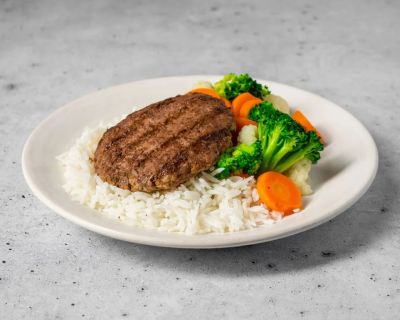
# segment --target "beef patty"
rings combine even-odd
[[[129,115],[119,123],[105,132],[98,145],[94,157],[94,165],[97,175],[104,181],[121,188],[133,191],[142,191],[149,192],[172,189],[187,181],[192,177],[214,165],[222,152],[231,145],[231,131],[234,126],[234,121],[231,113],[220,100],[200,93],[189,93],[164,100],[150,105]]]

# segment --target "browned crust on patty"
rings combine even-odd
[[[94,165],[96,173],[104,181],[121,188],[133,191],[142,191],[151,192],[159,190],[168,190],[174,188],[214,165],[222,152],[231,145],[231,131],[234,126],[233,117],[231,113],[220,100],[203,94],[191,93],[163,100],[150,105],[129,115],[119,123],[105,132],[98,145],[94,157]]]

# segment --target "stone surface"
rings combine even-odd
[[[400,122],[397,118],[400,98],[400,2],[396,1],[184,1],[21,1],[1,0],[0,8],[0,319],[136,319],[142,318],[165,319],[396,319],[400,313],[400,203],[399,198]],[[100,88],[135,80],[162,76],[206,73],[217,74],[231,71],[249,73],[257,77],[283,82],[320,94],[348,109],[366,125],[376,140],[380,154],[380,166],[376,180],[363,198],[344,214],[316,229],[281,240],[259,245],[234,249],[202,251],[164,249],[124,243],[89,232],[61,218],[38,201],[26,186],[21,172],[20,159],[23,144],[34,127],[55,109],[73,99]]]

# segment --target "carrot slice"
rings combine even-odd
[[[210,88],[196,88],[192,90],[189,92],[196,93],[200,93],[208,95],[219,99],[221,98],[216,91]]]
[[[301,193],[297,186],[289,178],[282,174],[277,172],[270,171],[262,174],[258,177],[256,185],[260,200],[270,209],[285,213],[283,215],[291,215],[295,209],[300,209],[302,205]]]
[[[243,126],[248,125],[256,125],[258,124],[254,121],[248,119],[244,117],[235,117],[236,125],[236,131],[239,132]]]
[[[208,88],[197,88],[192,90],[189,92],[196,93],[200,93],[208,95],[218,99],[222,100],[228,108],[232,107],[230,101],[218,95],[218,94],[215,90]]]
[[[311,123],[305,116],[301,111],[297,110],[293,113],[292,118],[304,128],[306,132],[313,131],[315,131],[318,136],[320,137],[321,143],[324,143],[323,139],[320,133],[319,132]]]
[[[231,102],[227,99],[222,97],[219,98],[225,103],[225,105],[229,108],[233,107],[232,106]]]
[[[242,105],[239,112],[240,117],[243,117],[247,118],[250,111],[253,107],[261,103],[262,101],[261,99],[255,98],[256,99],[249,100],[242,104]]]
[[[239,115],[241,106],[247,101],[252,100],[257,98],[251,94],[247,92],[245,92],[236,97],[232,102],[232,111],[234,114],[235,115]]]

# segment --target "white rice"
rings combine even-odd
[[[64,189],[71,195],[72,199],[124,224],[145,228],[190,234],[218,233],[231,232],[254,228],[258,226],[272,224],[283,217],[279,212],[269,212],[259,201],[259,197],[255,187],[255,181],[253,177],[246,178],[236,177],[220,180],[213,177],[218,173],[219,169],[209,172],[204,172],[173,191],[149,193],[127,191],[104,182],[96,175],[91,161],[99,141],[103,134],[108,128],[121,120],[121,117],[107,124],[101,123],[96,128],[86,129],[71,148],[65,153],[57,157],[63,167],[65,180]]]

